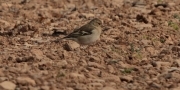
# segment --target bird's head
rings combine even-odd
[[[97,19],[99,18],[94,18],[94,19],[90,21],[90,25],[91,24],[95,26],[101,26],[102,24],[101,20]]]

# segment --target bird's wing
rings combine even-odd
[[[92,27],[88,25],[85,25],[83,26],[71,33],[67,36],[64,38],[76,38],[80,36],[83,36],[92,34],[93,27]]]

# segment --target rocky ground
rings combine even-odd
[[[0,64],[0,86],[1,90],[180,90],[180,11],[180,0],[101,0],[0,0]],[[63,37],[77,28],[88,22],[95,17],[100,19],[103,23],[102,27],[103,31],[100,40],[84,49],[84,48],[75,42],[71,41],[62,41],[57,43],[48,41],[59,39]]]

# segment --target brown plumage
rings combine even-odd
[[[94,42],[99,39],[102,29],[101,28],[102,23],[99,19],[95,18],[88,23],[76,30],[71,33],[67,36],[63,38],[59,39],[61,40],[64,39],[76,41],[77,43],[85,45],[90,44]]]

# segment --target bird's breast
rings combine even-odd
[[[79,37],[78,40],[79,38],[79,43],[81,44],[85,44],[86,45],[94,42],[99,39],[100,35],[99,31],[98,33],[96,32],[95,34],[94,31],[91,35],[87,35]]]

